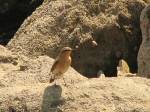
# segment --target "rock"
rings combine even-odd
[[[4,47],[0,45],[0,53],[1,51],[0,58],[0,97],[0,111],[20,111],[24,111],[29,110],[35,112],[36,112],[36,109],[40,110],[40,106],[39,106],[42,101],[42,97],[44,90],[45,88],[45,92],[44,95],[47,95],[47,93],[50,88],[51,93],[48,94],[49,95],[51,94],[52,99],[48,99],[51,103],[55,102],[56,99],[55,94],[56,96],[58,95],[54,92],[59,92],[60,88],[60,86],[56,87],[52,85],[54,84],[49,84],[49,75],[50,71],[53,61],[54,60],[46,56],[41,56],[35,59],[29,59],[28,57],[21,55],[15,54],[9,51]],[[69,69],[64,77],[67,84],[67,86],[71,86],[78,82],[86,80],[86,79],[73,69],[70,66],[70,69]],[[61,86],[64,86],[64,82],[61,78],[58,82]],[[32,90],[28,91],[29,88],[32,88]],[[28,93],[29,97],[25,97]],[[34,103],[31,107],[30,103]],[[48,103],[45,100],[43,102]],[[34,96],[39,98],[33,98],[35,97]],[[49,97],[47,96],[43,96],[44,97]]]
[[[98,78],[88,79],[80,75],[80,74],[70,67],[70,68],[65,75],[65,81],[67,82],[67,86],[64,86],[64,83],[62,79],[58,80],[57,86],[52,85],[54,84],[49,84],[49,73],[51,66],[54,60],[46,56],[41,56],[35,59],[31,59],[25,56],[16,54],[11,52],[4,47],[0,45],[0,52],[4,54],[0,54],[0,111],[3,112],[11,111],[22,112],[59,112],[115,112],[150,112],[150,80],[145,78],[137,77],[132,77],[106,78],[108,77],[102,78]],[[13,60],[17,62],[17,64],[11,64]],[[20,69],[21,65],[25,67],[25,69]],[[11,59],[11,61],[3,61],[6,59]],[[1,69],[6,67],[8,69]]]
[[[20,83],[27,84],[28,86],[28,83],[48,82],[49,78],[49,75],[51,67],[54,61],[50,58],[47,56],[39,56],[39,57],[35,59],[31,59],[25,56],[21,55],[15,54],[7,50],[5,47],[1,46],[0,47],[0,52],[4,52],[0,54],[0,63],[1,69],[0,67],[1,72],[0,73],[4,73],[8,72],[7,74],[3,75],[3,81],[7,82],[7,78],[8,79],[14,81],[14,80],[16,81],[18,80],[19,82]],[[69,81],[73,81],[75,78],[76,80],[77,81],[83,78],[84,80],[83,76],[79,75],[76,71],[71,68],[70,69],[67,73],[70,74],[74,72],[75,77],[71,75],[69,75],[69,79],[66,79],[66,81],[71,80]],[[23,82],[19,81],[21,80],[24,79],[24,81]],[[10,82],[9,84],[11,85],[11,81]],[[31,80],[31,82],[28,81]],[[14,68],[16,69],[11,69]],[[16,82],[16,83],[17,84],[18,82]],[[18,76],[18,79],[17,78]]]
[[[102,70],[106,76],[117,76],[117,68],[116,70],[118,59],[122,58],[129,62],[129,65],[131,69],[131,72],[136,72],[137,68],[137,63],[136,59],[141,39],[141,36],[139,24],[139,19],[141,10],[147,5],[141,0],[126,0],[110,0],[106,3],[107,2],[99,2],[95,0],[90,1],[76,0],[78,1],[71,0],[69,1],[65,0],[61,0],[49,1],[45,0],[43,4],[33,12],[31,16],[26,19],[17,32],[14,37],[8,44],[7,46],[11,51],[26,55],[27,56],[34,57],[44,55],[48,55],[53,58],[56,56],[60,49],[64,46],[69,46],[76,49],[72,54],[73,60],[72,66],[79,72],[88,77],[97,77],[92,74],[97,74],[98,70]],[[97,42],[97,46],[93,47],[92,42],[93,41]]]
[[[140,19],[140,23],[142,34],[142,42],[139,50],[138,57],[138,74],[141,76],[145,77],[150,78],[150,5],[148,5],[148,6],[144,8],[141,14]]]

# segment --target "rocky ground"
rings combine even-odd
[[[80,75],[80,74],[70,67],[69,71],[65,75],[65,80],[67,84],[65,87],[63,80],[61,79],[57,81],[57,86],[52,85],[54,84],[49,84],[49,73],[53,60],[47,56],[41,56],[35,59],[30,59],[24,56],[19,55],[11,52],[4,47],[0,45],[0,53],[1,51],[0,58],[0,112],[7,112],[9,109],[9,112],[59,112],[117,112],[150,112],[150,80],[145,78],[135,77],[127,77],[105,78],[94,78],[88,79]]]

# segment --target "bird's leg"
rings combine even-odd
[[[54,84],[54,86],[57,86],[57,81],[55,79]]]
[[[63,78],[63,79],[65,86],[67,85],[64,77]]]

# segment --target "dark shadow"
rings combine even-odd
[[[33,11],[35,11],[37,7],[38,7],[42,4],[44,0],[0,0],[0,44],[4,45],[8,45],[7,44],[9,41],[15,34],[21,25],[27,17],[31,15]],[[1,12],[2,8],[4,11],[5,12]]]
[[[141,12],[145,6],[142,2],[142,5],[141,2],[136,1],[134,2],[132,1],[127,3],[128,5],[127,7],[129,12],[131,16],[130,18],[125,18],[125,16],[123,15],[119,15],[118,18],[118,22],[120,25],[121,30],[123,31],[125,36],[126,36],[126,38],[128,45],[128,55],[129,56],[125,57],[126,63],[127,61],[130,68],[130,72],[133,73],[137,73],[138,67],[137,63],[137,58],[139,50],[142,40],[142,35],[140,27],[140,18]],[[127,26],[129,25],[133,27],[131,28],[130,29],[132,33],[130,33],[130,34],[126,32],[126,28],[124,28],[125,24]]]
[[[16,111],[13,107],[9,106],[9,112],[16,112]]]
[[[58,106],[62,104],[63,102],[63,98],[61,97],[62,91],[62,90],[61,86],[57,85],[54,85],[46,87],[45,91],[44,91],[42,104],[41,108],[41,112],[61,112],[61,110],[59,110]]]
[[[93,27],[92,31],[93,31],[91,35],[93,38],[98,44],[98,46],[94,47],[92,47],[90,43],[87,41],[83,42],[78,48],[77,50],[72,53],[72,67],[80,73],[89,78],[93,78],[97,77],[97,74],[99,70],[102,70],[104,73],[106,77],[117,77],[117,66],[118,58],[120,58],[123,54],[124,49],[125,49],[123,44],[125,43],[124,36],[122,32],[117,26],[113,25],[112,26],[106,27],[102,29],[94,29]],[[118,57],[117,52],[119,52],[119,56]]]

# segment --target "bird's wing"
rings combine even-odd
[[[56,66],[59,61],[57,60],[56,59],[53,65],[52,64],[51,72],[53,72],[56,67]]]

